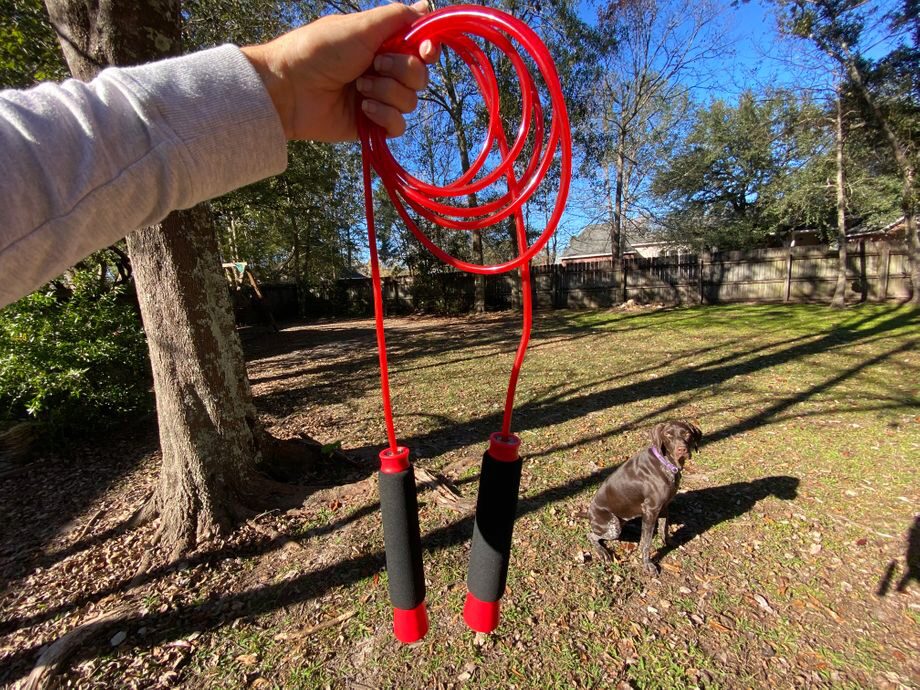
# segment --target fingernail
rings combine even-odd
[[[365,99],[362,103],[362,108],[365,113],[369,114],[373,114],[377,112],[378,107],[376,103]]]
[[[392,68],[393,62],[393,58],[388,55],[381,55],[376,57],[374,63],[375,69],[379,72],[385,72]]]
[[[356,86],[359,91],[363,93],[370,91],[371,87],[371,80],[364,77],[359,77],[356,82]]]
[[[420,0],[414,3],[410,8],[417,12],[424,14],[428,12],[430,7],[428,0]]]

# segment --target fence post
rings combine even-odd
[[[628,298],[628,270],[629,262],[621,258],[620,263],[622,267],[622,297],[621,302],[625,303]]]
[[[705,259],[707,252],[703,251],[699,256],[698,277],[699,305],[705,304],[704,277],[704,273]]]
[[[886,301],[889,281],[890,257],[890,244],[886,241],[882,241],[878,260],[879,262],[879,283],[878,300],[882,302]]]
[[[793,262],[793,245],[790,241],[787,254],[786,273],[784,292],[784,302],[789,302],[791,297],[792,264]]]

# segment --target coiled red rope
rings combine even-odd
[[[398,448],[391,403],[383,318],[383,305],[373,207],[371,168],[377,173],[401,219],[420,242],[438,258],[457,269],[478,274],[497,274],[520,268],[522,281],[523,329],[509,380],[501,434],[509,439],[515,390],[532,329],[532,304],[529,262],[546,244],[557,227],[567,199],[571,174],[571,133],[561,85],[550,53],[536,33],[521,21],[501,11],[479,6],[454,6],[435,11],[414,23],[403,36],[397,36],[387,42],[380,52],[418,52],[418,47],[426,39],[454,51],[471,70],[488,112],[488,125],[482,147],[469,169],[452,182],[441,187],[415,178],[400,165],[389,149],[383,130],[366,119],[358,102],[356,109],[363,156],[364,188],[384,414],[391,453],[397,454]],[[429,239],[409,214],[410,208],[415,214],[446,229],[480,231],[514,214],[519,255],[510,261],[493,265],[474,264],[450,255]],[[520,85],[522,107],[520,124],[513,143],[509,146],[500,115],[500,96],[498,82],[489,58],[472,37],[477,37],[495,46],[512,64]],[[541,235],[528,247],[522,208],[540,186],[558,153],[560,161],[560,178],[554,208]],[[474,207],[450,203],[451,199],[463,198],[487,188],[493,190],[503,179],[505,190],[495,199]],[[549,94],[549,128],[545,124],[546,114],[534,76],[524,60],[525,54],[536,67]],[[526,161],[518,160],[530,140],[532,152]],[[489,170],[485,169],[497,152],[501,160]]]

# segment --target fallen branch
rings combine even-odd
[[[878,531],[874,529],[854,521],[844,516],[832,513],[828,513],[832,519],[838,522],[844,522],[850,525],[884,538],[891,539],[897,538],[893,535]]]
[[[310,627],[301,631],[301,636],[308,636],[343,623],[358,614],[356,610],[349,610],[337,616]]]

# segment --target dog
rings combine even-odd
[[[642,518],[640,549],[644,571],[653,577],[660,573],[659,567],[650,560],[651,541],[657,524],[660,537],[665,545],[669,545],[668,522],[668,507],[677,492],[684,464],[691,458],[692,449],[698,449],[703,434],[697,425],[686,421],[668,421],[656,425],[651,431],[651,446],[636,453],[603,482],[591,502],[588,512],[590,523],[588,537],[604,560],[612,560],[612,553],[603,542],[619,539],[625,522],[638,517]]]

